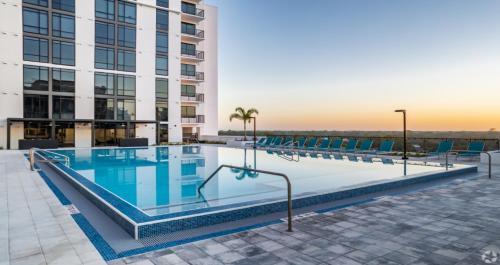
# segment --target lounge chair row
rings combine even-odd
[[[325,137],[320,138],[316,137],[309,137],[311,138],[301,137],[295,139],[292,137],[268,136],[270,137],[261,137],[257,143],[257,148],[272,149],[293,149],[301,151],[314,152],[340,152],[353,153],[376,154],[381,154],[393,152],[394,140],[383,140],[377,149],[372,149],[373,140],[367,139],[360,141],[356,139],[349,139],[346,145],[343,146],[344,142],[342,138],[336,138],[332,139]],[[477,140],[469,142],[467,150],[455,152],[457,157],[470,157],[479,156],[481,152],[483,152],[485,145],[484,141]],[[427,153],[428,156],[439,156],[447,153],[453,150],[454,140],[442,140],[438,145],[435,151]]]

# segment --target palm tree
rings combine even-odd
[[[235,109],[235,113],[231,114],[229,118],[230,122],[231,121],[234,119],[242,120],[244,124],[244,141],[248,140],[247,139],[246,134],[246,125],[248,122],[249,124],[251,119],[253,116],[251,115],[255,114],[258,115],[258,110],[254,108],[251,108],[246,111],[242,107],[238,107]]]

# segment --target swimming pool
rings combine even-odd
[[[462,165],[451,165],[447,172],[440,164],[429,165],[351,155],[288,156],[261,150],[229,148],[205,145],[138,148],[109,148],[50,150],[56,153],[69,157],[69,167],[60,162],[51,165],[61,172],[76,187],[134,237],[139,238],[209,225],[286,210],[286,184],[283,179],[276,176],[233,169],[223,169],[201,189],[200,195],[197,190],[204,180],[222,164],[280,172],[289,176],[292,186],[294,208],[307,206],[378,191],[390,188],[476,170],[478,168]],[[53,158],[54,154],[41,151],[40,155]]]

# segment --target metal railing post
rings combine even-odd
[[[199,197],[200,196],[202,196],[201,191],[201,190],[205,185],[205,184],[213,178],[221,169],[225,167],[228,168],[232,168],[242,170],[250,171],[258,173],[268,174],[273,175],[280,176],[284,178],[287,184],[287,197],[288,203],[287,201],[288,211],[287,217],[288,219],[288,227],[287,231],[292,233],[292,193],[291,189],[292,189],[290,180],[289,180],[288,176],[282,173],[275,172],[263,170],[254,169],[222,164],[218,167],[197,189]]]

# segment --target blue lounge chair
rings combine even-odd
[[[270,146],[271,147],[278,147],[282,144],[283,140],[283,138],[281,137],[276,137]]]
[[[306,139],[305,137],[299,137],[293,144],[293,148],[302,149],[303,149],[305,145]]]
[[[485,145],[484,141],[474,141],[470,142],[466,151],[459,151],[457,154],[457,158],[460,157],[472,157],[479,156],[484,150]]]
[[[273,142],[274,141],[274,137],[270,136],[271,137],[267,137],[264,143],[263,143],[259,145],[256,146],[260,147],[266,147],[270,146]]]
[[[309,150],[313,150],[317,147],[316,146],[318,139],[315,137],[311,138],[310,137],[309,141],[306,142],[305,149]]]
[[[352,152],[356,151],[356,148],[358,144],[358,140],[356,139],[349,139],[349,140],[346,146],[342,151],[347,152]]]
[[[431,152],[427,155],[429,156],[439,156],[448,152],[452,150],[454,143],[454,141],[450,140],[444,140],[440,142],[436,150],[437,151]]]
[[[255,146],[258,147],[264,144],[266,140],[266,137],[264,137],[260,138],[256,143]]]
[[[343,139],[339,138],[335,138],[330,146],[329,151],[336,152],[340,151],[343,143]]]
[[[317,150],[320,151],[328,151],[331,141],[329,138],[323,138],[320,143],[318,147],[317,145]]]
[[[371,148],[373,144],[373,140],[369,139],[366,139],[362,141],[360,147],[357,151],[358,152],[364,153],[365,152],[370,151]]]
[[[394,144],[394,141],[392,140],[383,140],[380,144],[377,150],[370,150],[363,153],[369,154],[373,154],[377,155],[382,154],[387,154],[392,152]]]
[[[281,147],[289,147],[293,145],[293,137],[286,137],[284,141],[282,142]]]

